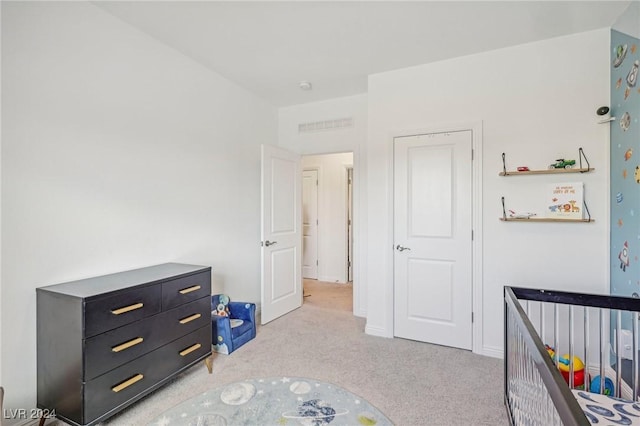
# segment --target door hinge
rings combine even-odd
[[[471,230],[471,239],[473,242],[474,238],[474,232],[475,231]]]
[[[317,179],[316,182],[316,186],[320,185],[319,184]]]
[[[471,159],[473,162],[474,158],[474,149],[472,149],[471,152]]]
[[[472,311],[471,316],[471,321],[473,324],[474,320],[474,314]]]
[[[316,225],[319,225],[319,221],[317,218],[316,223]]]
[[[319,264],[319,262],[317,259],[316,261],[316,266],[320,265]]]

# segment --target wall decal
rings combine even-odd
[[[640,61],[636,60],[637,61],[634,61],[633,65],[627,76],[626,80],[629,87],[635,87],[637,80],[638,72],[640,65]]]
[[[620,269],[622,269],[626,273],[626,269],[629,265],[629,258],[628,243],[626,240],[623,245],[623,247],[618,256],[618,257],[620,261]]]
[[[609,65],[610,69],[610,115],[618,118],[619,126],[610,126],[610,186],[611,190],[610,207],[610,294],[628,296],[635,292],[639,295],[638,285],[640,281],[640,268],[633,267],[639,262],[640,254],[640,237],[638,225],[640,213],[640,161],[634,155],[640,148],[640,102],[638,77],[640,73],[640,39],[612,30],[611,37]]]
[[[620,126],[622,129],[622,130],[626,132],[627,131],[629,127],[631,122],[631,118],[629,112],[625,112],[621,118],[620,121]]]
[[[627,52],[627,44],[623,44],[625,45],[618,45],[614,50],[615,57],[613,63],[614,68],[618,68],[623,62],[626,56]]]

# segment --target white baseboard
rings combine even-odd
[[[389,336],[386,329],[381,327],[379,327],[371,326],[367,324],[365,327],[365,333],[369,335],[388,338],[392,338],[394,336]]]
[[[479,353],[478,354],[490,357],[502,359],[504,358],[504,352],[502,348],[494,347],[484,345],[486,346],[482,346],[481,352]]]
[[[340,278],[342,277],[332,276],[318,276],[318,281],[328,282],[332,283],[343,284],[347,284]]]

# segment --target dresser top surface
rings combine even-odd
[[[80,298],[87,298],[142,285],[180,277],[210,270],[212,268],[208,266],[195,265],[176,263],[166,263],[158,265],[78,280],[38,288],[35,290],[57,293]]]

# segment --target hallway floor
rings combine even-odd
[[[310,279],[303,279],[304,293],[304,304],[308,304],[317,307],[352,312],[353,310],[353,286],[351,282],[346,284],[326,282]]]

